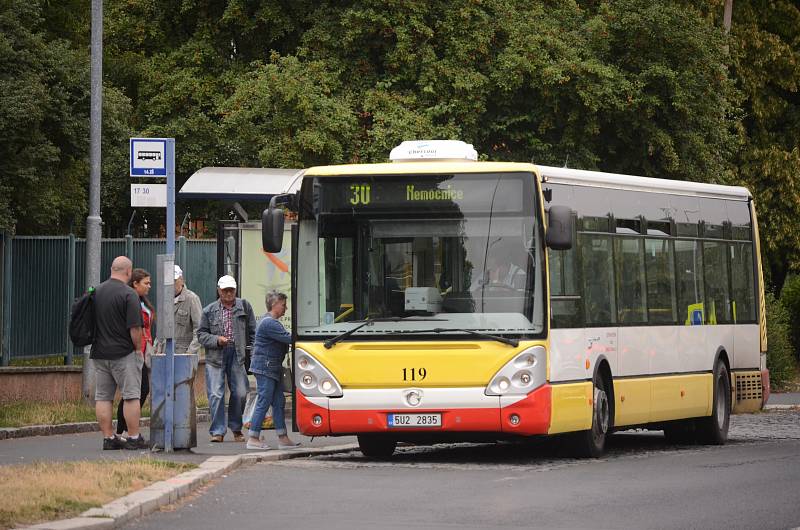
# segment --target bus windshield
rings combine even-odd
[[[347,336],[353,340],[373,337],[397,338],[398,333],[409,333],[409,338],[424,337],[426,330],[436,329],[437,336],[478,332],[527,338],[541,336],[544,330],[544,308],[543,241],[533,173],[483,173],[479,174],[395,175],[308,178],[301,191],[297,261],[298,335],[305,337],[333,336],[349,331],[365,320],[376,320]]]

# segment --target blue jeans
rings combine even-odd
[[[282,436],[287,434],[284,414],[285,398],[280,382],[265,375],[257,373],[255,375],[257,386],[257,397],[251,420],[251,424],[249,435],[253,438],[259,438],[265,416],[270,405],[272,405],[273,415],[273,420],[277,436]]]
[[[233,432],[241,432],[243,425],[242,420],[249,384],[244,366],[237,362],[235,347],[226,347],[223,351],[223,367],[216,366],[206,363],[205,371],[207,392],[211,419],[210,435],[224,435],[226,431],[225,402],[225,385],[226,377],[230,391],[227,425]]]

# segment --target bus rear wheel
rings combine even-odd
[[[716,364],[714,372],[712,415],[708,417],[699,418],[695,420],[697,439],[699,443],[709,445],[722,445],[727,441],[729,426],[731,406],[731,389],[729,372],[724,362],[720,360]]]
[[[605,453],[607,440],[612,430],[611,405],[609,399],[608,384],[603,376],[598,374],[593,383],[593,408],[591,429],[575,433],[573,440],[573,445],[577,456],[585,458],[598,458]]]
[[[360,450],[365,457],[383,459],[390,458],[393,454],[397,443],[395,440],[373,435],[357,435]]]

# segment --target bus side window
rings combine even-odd
[[[664,238],[654,239],[647,238],[645,242],[645,263],[647,282],[648,323],[653,324],[675,324],[677,320],[676,301],[673,294],[675,290],[675,273],[672,241]]]
[[[561,251],[548,249],[549,271],[550,269],[551,324],[553,328],[577,328],[583,326],[581,298],[578,291],[578,272],[575,259],[576,251],[574,246],[571,250]]]
[[[675,240],[676,281],[678,321],[688,325],[702,325],[704,321],[704,288],[702,258],[699,241],[689,240]]]
[[[753,248],[751,243],[736,243],[730,245],[730,256],[732,295],[732,314],[734,323],[751,323],[756,321],[755,312],[754,275]]]
[[[618,305],[618,321],[623,324],[640,324],[646,322],[645,307],[645,277],[643,247],[643,240],[639,238],[621,237],[614,237],[614,254],[616,274],[616,290]]]
[[[727,244],[719,242],[703,241],[704,277],[706,288],[705,320],[706,324],[719,324],[732,322],[730,311],[730,298],[728,277]]]
[[[616,323],[616,306],[612,249],[612,239],[610,235],[596,234],[579,234],[578,243],[581,253],[585,321],[587,326],[602,326]]]

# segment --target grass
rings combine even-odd
[[[95,409],[82,401],[76,402],[46,403],[40,402],[18,402],[0,405],[0,427],[11,428],[35,425],[54,425],[66,423],[72,423],[96,421]],[[149,401],[142,409],[142,417],[148,417],[150,413]],[[113,412],[116,416],[116,407]]]
[[[196,467],[192,464],[176,463],[158,460],[148,457],[123,461],[38,462],[31,464],[5,466],[0,469],[0,528],[6,529],[22,524],[30,524],[75,516],[90,508],[101,506],[115,499],[159,481],[166,479]]]
[[[0,428],[15,428],[34,425],[54,425],[68,423],[96,421],[95,409],[82,401],[72,402],[51,403],[22,401],[24,402],[4,403],[0,405]],[[207,395],[203,394],[196,397],[198,408],[208,407]],[[142,417],[149,417],[151,412],[149,399],[142,409]],[[116,407],[113,412],[116,418]]]
[[[65,356],[61,355],[57,355],[55,356],[48,356],[28,357],[12,358],[10,362],[10,366],[38,367],[45,366],[62,366],[66,365],[65,360]],[[73,366],[83,366],[83,354],[77,354],[73,356]]]

